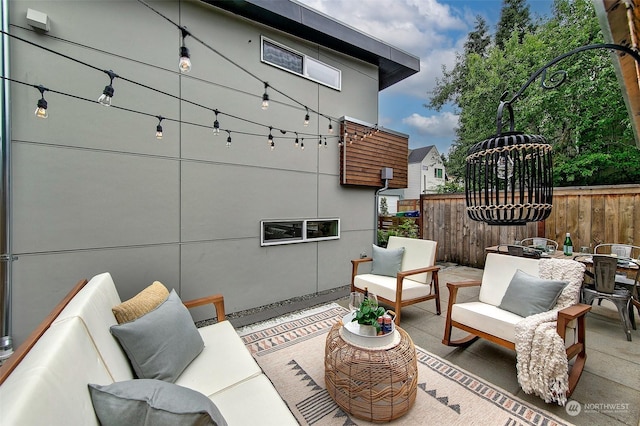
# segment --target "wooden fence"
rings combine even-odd
[[[473,221],[467,216],[464,194],[436,194],[422,195],[419,204],[423,224],[422,232],[423,238],[438,241],[437,260],[457,263],[474,267],[484,267],[485,247],[499,244],[508,243],[528,237],[546,237],[562,243],[566,233],[570,231],[574,247],[588,246],[592,247],[600,242],[614,242],[640,245],[640,184],[629,185],[555,188],[553,194],[553,206],[551,216],[544,221],[520,226],[490,226],[482,222]]]

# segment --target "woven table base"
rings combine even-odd
[[[396,327],[401,336],[399,344],[393,348],[382,350],[368,349],[352,346],[340,337],[339,331],[342,324],[337,322],[327,334],[325,349],[325,379],[327,392],[342,409],[360,419],[376,422],[387,422],[398,418],[407,413],[415,401],[417,389],[417,365],[415,348],[411,339],[405,331]]]

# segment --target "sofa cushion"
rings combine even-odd
[[[242,382],[222,392],[217,393],[210,398],[224,415],[228,423],[232,425],[281,426],[299,426],[298,422],[278,393],[270,381],[263,373],[248,380]],[[320,418],[322,414],[318,414],[315,418]]]
[[[156,308],[168,298],[169,293],[166,287],[158,281],[155,282],[130,299],[116,306],[112,306],[112,311],[119,325],[120,324],[132,321],[143,316]]]
[[[204,344],[187,309],[182,303],[176,292],[172,290],[167,300],[154,310],[131,322],[112,326],[111,331],[119,341],[126,353],[138,378],[157,379],[174,382],[186,367],[203,350]]]
[[[111,383],[111,378],[102,361],[82,320],[77,317],[72,317],[52,325],[35,344],[0,387],[0,425],[68,425],[99,426],[98,421],[92,408],[90,396],[86,386],[89,382]]]
[[[551,310],[555,305],[559,295],[568,283],[563,281],[544,279],[530,275],[518,269],[513,276],[501,302],[499,308],[503,309],[521,316],[526,317]]]
[[[122,303],[110,273],[103,273],[95,276],[77,293],[59,315],[53,323],[56,324],[77,317],[81,319],[85,326],[112,377],[112,381],[120,381],[132,379],[134,374],[127,356],[114,336],[110,333],[109,328],[117,323],[111,309],[114,305]]]
[[[395,249],[387,249],[373,245],[372,250],[372,265],[371,274],[395,277],[401,269],[402,260],[405,250],[403,246]]]
[[[229,321],[221,322],[198,328],[204,342],[205,348],[187,367],[175,382],[176,384],[193,389],[209,397],[214,394],[223,391],[241,382],[258,375],[262,372],[255,360]]]
[[[88,385],[95,412],[102,426],[118,426],[122,425],[133,426],[171,426],[175,425],[214,426],[226,426],[227,423],[214,403],[205,396],[200,393],[190,389],[160,380],[142,379],[136,379],[103,386],[95,384]]]

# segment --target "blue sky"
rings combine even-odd
[[[454,65],[456,52],[461,52],[468,33],[473,30],[476,14],[484,17],[493,33],[500,16],[501,0],[297,0],[369,35],[419,57],[421,62],[420,72],[381,92],[379,96],[379,125],[408,135],[411,149],[435,144],[440,153],[447,153],[455,136],[454,130],[457,125],[458,117],[452,107],[446,107],[439,111],[430,110],[424,107],[444,64],[450,70]],[[551,16],[552,0],[528,0],[532,16]],[[499,100],[495,99],[496,109]]]

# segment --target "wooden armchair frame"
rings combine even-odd
[[[586,349],[585,316],[591,310],[591,306],[582,304],[575,304],[558,312],[557,325],[557,333],[564,341],[566,334],[566,327],[571,321],[576,320],[577,341],[565,349],[569,361],[575,358],[574,364],[569,366],[569,387],[567,397],[572,394],[581,376],[587,358]],[[449,291],[449,298],[444,335],[442,343],[449,346],[466,347],[475,341],[480,337],[515,351],[515,343],[493,335],[478,329],[451,319],[451,309],[456,302],[457,294],[460,288],[480,286],[482,281],[466,281],[468,282],[446,283]],[[452,327],[467,331],[469,335],[461,339],[451,340]]]
[[[395,315],[395,321],[396,325],[400,325],[401,308],[413,304],[435,299],[437,316],[441,314],[440,296],[439,289],[438,273],[440,266],[430,266],[427,267],[398,272],[396,279],[396,291],[395,302],[384,298],[378,295],[378,300],[394,307]],[[433,290],[429,295],[422,297],[406,300],[401,299],[404,278],[410,276],[428,272],[432,272],[432,280],[430,284],[424,284],[433,286]],[[351,260],[352,265],[351,286],[351,292],[364,292],[354,285],[354,280],[358,272],[359,265],[366,262],[371,262],[373,259],[369,257]]]

